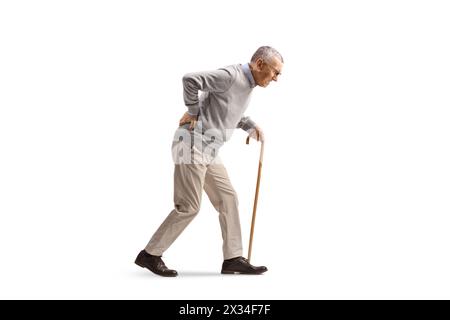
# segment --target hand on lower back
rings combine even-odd
[[[186,124],[186,123],[190,123],[189,129],[192,130],[195,126],[197,122],[198,117],[197,116],[193,116],[191,115],[187,112],[186,111],[180,120],[179,119],[179,124],[180,126]]]

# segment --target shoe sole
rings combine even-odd
[[[267,271],[265,271],[258,273],[248,273],[244,272],[230,271],[221,271],[221,274],[232,274],[237,275],[235,274],[248,275],[260,275]]]
[[[135,261],[135,264],[142,268],[146,269],[157,275],[164,277],[175,277],[179,275],[177,274],[163,274],[155,272],[147,267],[147,266],[141,264],[137,261]]]

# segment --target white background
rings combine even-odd
[[[450,299],[450,197],[450,93],[450,6],[447,1],[199,1],[1,1],[0,11],[0,298],[228,299]],[[166,263],[180,272],[178,279],[160,278],[134,265],[134,258],[172,208],[173,169],[170,150],[171,138],[184,111],[181,77],[188,72],[214,69],[236,63],[246,63],[259,45],[272,45],[285,56],[284,74],[266,89],[256,88],[247,113],[265,129],[267,139],[253,251],[252,262],[269,266],[264,276],[220,276],[222,259],[220,229],[216,213],[205,196],[201,213],[164,255]],[[247,245],[259,149],[256,143],[246,146],[244,132],[240,130],[222,150],[222,156],[239,196],[244,240]]]

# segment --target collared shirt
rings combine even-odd
[[[242,67],[243,71],[250,83],[251,88],[254,88],[256,85],[255,81],[250,69],[249,64],[250,63],[245,63],[247,64],[243,64]]]

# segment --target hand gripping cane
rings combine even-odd
[[[254,231],[254,227],[255,223],[257,206],[258,198],[260,183],[262,166],[264,149],[264,141],[261,141],[260,155],[259,162],[257,180],[255,195],[254,200],[252,219],[251,226],[249,242],[248,255],[248,260],[250,263],[251,256],[253,239]],[[249,144],[250,139],[249,135],[246,140],[246,144]]]

